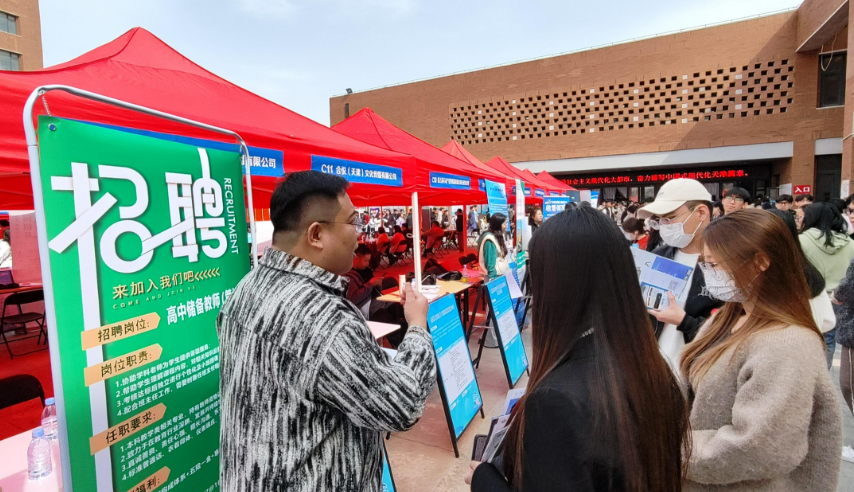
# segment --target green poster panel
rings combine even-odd
[[[240,157],[237,153],[202,148],[43,115],[39,119],[40,178],[45,214],[43,223],[49,254],[42,256],[42,270],[49,268],[52,285],[45,286],[53,300],[57,336],[50,341],[60,414],[60,430],[74,491],[119,492],[163,490],[203,492],[218,489],[219,463],[219,348],[215,325],[217,314],[239,280],[248,272],[250,259]]]

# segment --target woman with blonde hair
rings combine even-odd
[[[761,210],[745,209],[714,220],[704,232],[704,255],[700,265],[709,294],[727,304],[710,319],[683,353],[680,370],[687,379],[693,449],[688,465],[686,491],[790,491],[831,492],[836,490],[840,463],[841,417],[836,393],[825,366],[823,338],[813,318],[809,303],[810,296],[799,252],[793,238],[780,218]]]

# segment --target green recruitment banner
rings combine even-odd
[[[40,181],[43,188],[44,222],[50,255],[42,258],[42,271],[49,269],[55,313],[57,336],[50,340],[54,380],[57,385],[63,445],[70,468],[71,484],[65,483],[65,491],[134,492],[161,490],[204,492],[219,488],[219,348],[215,325],[217,313],[240,279],[248,272],[250,258],[240,154],[209,149],[42,115],[39,120]]]

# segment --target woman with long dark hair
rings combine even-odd
[[[549,218],[531,241],[530,274],[532,293],[532,365],[526,394],[517,404],[503,445],[500,469],[491,463],[479,464],[471,477],[472,491],[581,491],[676,492],[682,490],[683,456],[689,455],[687,408],[677,380],[660,354],[638,283],[626,281],[637,276],[633,258],[618,227],[609,217],[587,206]]]
[[[822,337],[809,308],[810,293],[797,246],[782,220],[762,210],[744,209],[711,222],[704,233],[704,254],[700,266],[709,294],[726,304],[703,327],[694,341],[685,347],[679,367],[687,380],[689,398],[692,402],[691,421],[693,448],[688,467],[687,491],[745,492],[754,490],[829,492],[836,491],[840,463],[841,417],[836,391],[824,366]]]
[[[507,217],[500,213],[496,213],[489,218],[488,223],[488,228],[481,236],[478,241],[478,261],[481,273],[493,277],[506,274],[509,269],[508,250],[506,246],[505,234],[507,226]]]
[[[848,267],[854,258],[854,242],[847,234],[847,224],[836,206],[826,202],[816,202],[805,207],[799,240],[804,254],[822,275],[826,283],[825,289],[830,297],[844,277]],[[835,350],[835,342],[836,334],[835,328],[824,333],[826,349],[826,363],[829,370],[831,366]],[[838,306],[834,305],[834,309],[838,311]]]
[[[795,240],[802,261],[804,274],[810,292],[810,305],[814,320],[822,333],[832,330],[836,324],[836,319],[830,298],[825,289],[825,280],[816,267],[806,258],[800,245],[798,232],[794,217],[789,211],[776,209],[767,210],[781,219]]]

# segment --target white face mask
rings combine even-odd
[[[624,232],[624,236],[627,240],[632,241],[636,240],[633,233],[625,232]]]
[[[696,231],[698,230],[701,224],[698,225],[694,232],[695,233],[688,234],[684,232],[684,223],[687,222],[696,210],[695,208],[684,222],[679,222],[667,225],[663,224],[660,225],[660,234],[662,239],[667,245],[681,249],[687,246],[691,243],[695,236]]]
[[[734,280],[725,271],[700,263],[699,265],[704,277],[706,288],[710,296],[724,302],[743,302],[747,300],[747,296],[736,286]]]

